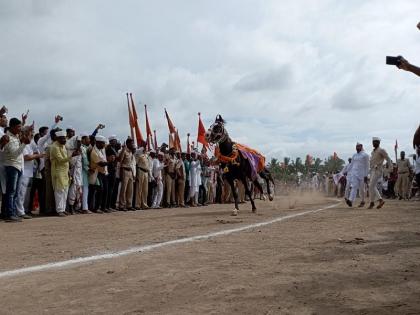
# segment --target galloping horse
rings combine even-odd
[[[260,183],[258,182],[257,175],[264,179],[267,185],[267,192],[271,202],[273,199],[273,193],[271,189],[272,184],[274,188],[274,181],[270,173],[265,166],[265,157],[256,151],[238,143],[234,143],[230,138],[225,128],[225,122],[222,117],[218,114],[214,124],[210,127],[206,133],[206,138],[209,143],[216,144],[215,155],[222,168],[225,177],[230,185],[235,202],[235,208],[231,214],[235,216],[239,213],[238,198],[234,185],[234,179],[241,181],[245,188],[245,192],[249,198],[252,205],[252,212],[256,213],[256,207],[246,179],[250,179],[262,194],[263,190]]]

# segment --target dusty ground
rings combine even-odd
[[[159,248],[153,251],[51,270],[0,278],[1,297],[0,314],[420,314],[420,202],[389,202],[381,210],[349,209],[342,203],[337,207],[225,236]],[[279,196],[274,203],[258,201],[259,214],[251,214],[249,204],[243,205],[239,217],[229,217],[232,205],[219,205],[197,208],[146,211],[97,215],[81,215],[64,218],[47,218],[28,220],[21,224],[0,223],[0,272],[13,269],[87,256],[243,226],[336,203],[332,200],[314,196],[308,196],[298,199]]]

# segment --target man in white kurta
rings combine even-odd
[[[349,170],[350,165],[352,161],[351,157],[350,159],[349,157],[348,162],[350,162],[346,165],[345,166],[341,172],[345,177],[346,175],[346,184],[345,188],[344,197],[346,201],[349,199],[351,186],[350,177],[351,179],[351,170]]]
[[[357,154],[356,152],[353,156],[347,171],[351,174],[348,178],[348,183],[351,187],[350,197],[346,201],[351,208],[356,198],[358,190],[360,195],[361,201],[359,207],[363,207],[365,204],[365,183],[367,182],[369,170],[369,156],[363,149],[363,145],[357,142],[356,147]]]
[[[80,210],[82,202],[83,180],[83,165],[82,156],[80,153],[79,155],[73,156],[70,161],[70,168],[71,184],[69,188],[68,197],[69,211],[72,215],[76,211]],[[81,150],[81,137],[74,137],[68,140],[66,147],[67,147],[68,155],[71,156],[77,150]]]
[[[191,204],[193,207],[198,205],[198,200],[199,188],[201,184],[201,166],[200,162],[197,158],[197,153],[193,152],[192,154],[191,152],[191,157],[189,177],[190,189],[190,194]]]

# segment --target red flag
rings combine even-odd
[[[145,112],[146,128],[147,144],[147,148],[149,151],[151,146],[150,144],[152,137],[152,132],[148,118],[147,107],[146,103],[144,106],[145,108]]]
[[[157,152],[158,148],[157,139],[156,134],[156,130],[152,131],[154,132],[154,148]]]
[[[134,133],[133,129],[134,127],[134,123],[133,116],[131,111],[129,97],[128,98],[128,93],[126,93],[127,98],[128,112],[129,118],[129,122],[131,138],[134,140]]]
[[[206,130],[203,123],[201,119],[201,113],[198,113],[199,118],[198,129],[197,144],[198,146],[198,143],[204,144],[202,145],[207,148],[208,147],[208,143],[205,138]]]
[[[169,131],[172,134],[176,132],[176,131],[175,127],[170,119],[168,114],[165,108],[165,114],[167,119]]]
[[[190,133],[188,133],[187,136],[187,154],[191,154],[191,150],[190,139]]]

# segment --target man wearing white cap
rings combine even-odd
[[[108,186],[107,176],[107,166],[108,164],[105,151],[106,139],[104,136],[98,135],[95,138],[95,144],[92,149],[90,156],[90,167],[94,172],[90,177],[91,190],[92,188],[94,193],[95,194],[91,197],[91,201],[93,208],[92,210],[97,213],[101,213],[105,212],[107,213],[112,212],[108,209],[106,209],[106,202]]]
[[[88,155],[88,151],[90,143],[90,139],[88,133],[83,133],[80,135],[81,141],[81,146],[80,148],[82,160],[82,213],[86,214],[90,214],[88,199],[89,193],[89,177],[90,163]]]
[[[382,179],[383,175],[383,164],[386,159],[389,166],[392,167],[393,163],[386,151],[382,148],[380,148],[380,138],[376,137],[373,137],[372,142],[374,149],[371,154],[370,161],[370,179],[369,188],[370,204],[368,208],[371,209],[374,207],[376,200],[379,200],[379,205],[378,203],[377,209],[382,208],[385,203],[378,189],[378,182]]]
[[[72,157],[70,161],[70,166],[71,184],[69,190],[68,196],[69,210],[70,214],[80,210],[82,204],[83,184],[83,156],[80,154]],[[75,136],[68,140],[68,144],[66,144],[68,155],[72,155],[74,151],[79,151],[81,154],[81,136]]]
[[[68,156],[67,151],[65,147],[66,143],[66,133],[62,131],[55,132],[56,140],[53,144],[50,149],[51,173],[52,183],[54,194],[57,214],[61,217],[65,216],[66,204],[69,186],[70,182],[69,175],[69,163],[72,157],[77,155],[80,153],[77,151],[73,152],[72,156]]]
[[[365,183],[367,183],[369,170],[369,157],[367,153],[363,149],[363,145],[357,142],[356,147],[357,153],[352,156],[351,162],[347,170],[348,174],[352,174],[348,178],[347,184],[351,186],[351,190],[350,195],[346,202],[348,206],[352,207],[357,195],[358,190],[360,195],[361,201],[359,207],[363,207],[365,204]]]

